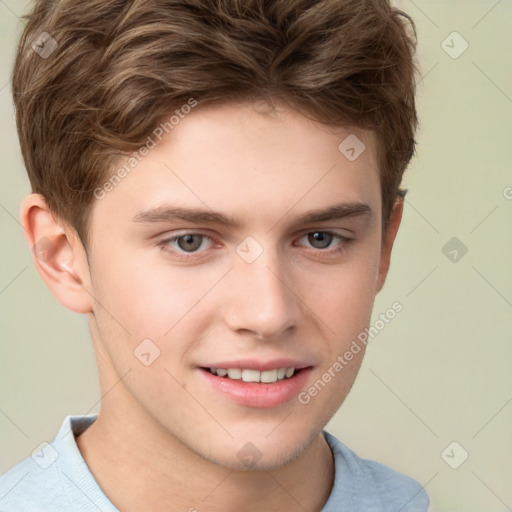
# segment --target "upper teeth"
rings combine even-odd
[[[292,377],[296,369],[292,367],[290,368],[282,368],[271,370],[261,371],[250,369],[245,369],[231,368],[227,369],[217,368],[210,368],[211,373],[223,377],[227,376],[228,378],[236,380],[242,380],[245,382],[250,382],[273,383],[279,380]]]

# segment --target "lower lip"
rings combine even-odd
[[[292,377],[272,383],[247,383],[241,380],[235,380],[214,375],[208,371],[198,368],[199,371],[210,384],[213,387],[236,403],[243,406],[259,408],[269,408],[276,407],[285,403],[297,396],[304,386],[312,367],[302,369]]]

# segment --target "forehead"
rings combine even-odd
[[[334,127],[316,121],[292,109],[283,103],[277,103],[273,111],[258,103],[229,103],[229,104],[198,107],[178,122],[153,152],[155,157],[173,149],[177,152],[184,150],[188,151],[190,157],[195,157],[205,151],[212,157],[229,162],[240,163],[249,162],[253,164],[266,163],[259,168],[260,174],[267,167],[272,170],[283,162],[287,165],[301,158],[308,162],[330,157],[335,161],[342,155],[350,162],[355,162],[360,154],[364,162],[376,164],[376,140],[373,132],[355,127]],[[356,168],[358,164],[351,166],[345,166]]]
[[[179,120],[162,140],[154,139],[155,144],[128,174],[94,207],[99,215],[122,216],[132,219],[138,212],[164,205],[200,207],[235,215],[239,218],[252,217],[275,223],[276,217],[290,210],[318,209],[328,204],[337,204],[341,201],[373,203],[374,210],[378,209],[380,191],[375,140],[372,132],[355,128],[326,126],[282,105],[274,112],[265,112],[251,104],[229,104],[220,106],[197,107]]]

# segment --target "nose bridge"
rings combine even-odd
[[[244,247],[243,241],[238,248],[230,283],[232,287],[231,299],[228,310],[227,320],[231,328],[235,330],[249,330],[263,337],[269,337],[278,335],[297,322],[298,316],[296,297],[291,291],[282,270],[285,266],[278,252],[277,248],[273,248],[268,244],[256,246],[250,239]]]

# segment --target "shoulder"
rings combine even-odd
[[[40,511],[51,510],[58,510],[61,506],[71,507],[71,502],[67,501],[62,491],[63,487],[61,480],[63,475],[58,469],[58,465],[53,464],[45,469],[34,460],[38,455],[34,453],[34,457],[29,457],[10,469],[0,477],[0,511],[5,512],[12,512],[22,510]],[[45,457],[54,457],[51,445],[47,445],[46,449],[42,451],[40,456],[43,463]]]
[[[22,511],[41,512],[53,512],[63,510],[84,511],[101,510],[107,512],[116,510],[101,491],[87,467],[75,442],[75,437],[92,423],[97,416],[68,416],[64,421],[55,439],[50,443],[43,443],[36,452],[10,469],[0,477],[0,512],[18,512]]]
[[[350,495],[354,510],[379,512],[400,510],[402,512],[427,512],[429,505],[429,498],[423,487],[414,479],[373,460],[363,459],[337,439],[331,434],[324,432],[324,436],[332,450],[335,461],[335,482],[329,503],[333,497],[333,506],[338,499],[340,505]],[[330,512],[330,508],[324,508],[325,512]]]

